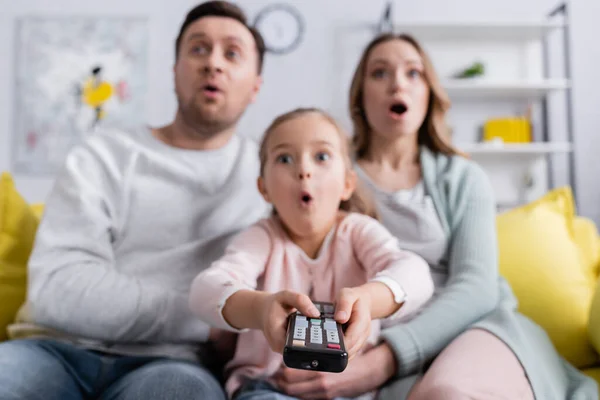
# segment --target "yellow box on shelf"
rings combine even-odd
[[[512,117],[508,118],[501,118],[491,119],[485,122],[483,132],[483,141],[491,141],[495,139],[500,139],[506,143],[530,143],[532,140],[532,134],[531,123],[527,118],[521,117]]]

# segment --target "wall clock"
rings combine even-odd
[[[259,12],[254,22],[254,27],[260,32],[263,37],[267,51],[276,54],[286,54],[296,49],[302,41],[304,33],[305,25],[304,19],[298,10],[288,4],[276,3],[266,7]]]

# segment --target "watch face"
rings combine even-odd
[[[290,6],[283,4],[276,4],[267,7],[260,12],[256,18],[254,26],[262,35],[268,51],[275,53],[282,54],[287,53],[295,49],[301,41],[304,29],[304,24],[301,16],[298,11]]]

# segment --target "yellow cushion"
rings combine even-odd
[[[36,230],[39,222],[38,218],[26,202],[19,194],[15,188],[13,180],[8,173],[3,173],[0,177],[0,341],[6,339],[6,328],[14,319],[16,312],[25,300],[26,290],[27,262],[32,249]]]
[[[35,203],[37,204],[32,204],[31,207],[32,211],[39,221],[40,220],[44,210],[44,204],[40,203]]]
[[[600,279],[598,282],[590,311],[588,331],[591,342],[595,349],[600,353]],[[596,258],[592,258],[592,262],[595,262],[596,268],[596,273],[600,265],[600,239],[596,241],[589,240],[587,243],[591,248],[596,250]],[[600,373],[598,375],[600,378]]]
[[[573,222],[574,234],[575,241],[580,249],[585,265],[587,265],[591,268],[591,272],[594,276],[598,276],[600,265],[600,237],[596,226],[592,220],[580,217],[576,217]]]
[[[584,234],[588,227],[576,217],[572,194],[569,188],[560,188],[529,204],[509,211],[497,217],[500,272],[510,283],[519,301],[519,310],[544,328],[561,355],[578,368],[594,365],[598,361],[598,357],[588,338],[587,328],[590,308],[596,281],[595,265],[591,265],[592,255],[588,253],[592,247]]]

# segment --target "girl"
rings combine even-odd
[[[346,136],[333,119],[322,112],[314,109],[300,109],[277,118],[265,133],[260,150],[261,172],[258,182],[259,192],[275,208],[272,216],[255,224],[232,241],[223,258],[199,275],[192,283],[190,305],[195,314],[215,327],[240,332],[235,357],[226,367],[226,389],[229,396],[239,399],[259,398],[269,393],[280,398],[290,398],[278,393],[273,375],[282,365],[281,353],[285,341],[288,315],[296,309],[308,316],[320,316],[311,300],[336,301],[336,321],[349,324],[344,339],[350,359],[361,350],[368,339],[372,342],[378,337],[378,324],[372,320],[384,318],[399,319],[409,315],[421,306],[432,296],[433,284],[426,262],[418,256],[400,249],[391,234],[375,219],[354,211],[368,212],[368,204],[355,192],[356,180],[348,154]]]

